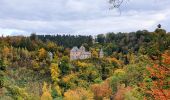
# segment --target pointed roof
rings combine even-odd
[[[85,47],[83,46],[81,46],[80,49],[81,51],[85,51]]]
[[[75,52],[79,50],[78,47],[74,46],[71,50],[71,52]]]
[[[103,53],[103,51],[104,50],[100,49],[100,53]]]

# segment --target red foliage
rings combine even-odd
[[[112,91],[110,87],[109,82],[106,80],[104,83],[100,84],[96,84],[92,85],[92,87],[91,88],[95,96],[95,99],[100,100],[101,98],[101,100],[105,97],[109,98],[107,97],[111,96]]]
[[[124,100],[124,96],[126,92],[127,94],[127,92],[132,90],[132,88],[130,87],[119,86],[118,89],[118,90],[115,95],[114,99],[117,100]]]
[[[152,80],[152,85],[150,89],[151,90],[146,90],[145,92],[152,95],[153,96],[155,100],[170,100],[170,90],[168,86],[170,86],[170,82],[166,79],[169,77],[170,73],[170,68],[168,67],[170,63],[170,54],[167,52],[166,51],[163,55],[163,65],[154,64],[152,67],[147,67],[147,71],[148,70],[150,74],[149,76]]]

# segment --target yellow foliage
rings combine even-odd
[[[44,92],[46,93],[43,93],[42,97],[41,95],[41,100],[52,100],[51,94],[49,92]]]
[[[4,57],[7,57],[10,52],[10,49],[9,48],[5,46],[2,51]]]
[[[47,47],[50,48],[55,48],[56,46],[57,45],[53,42],[48,42]]]
[[[42,47],[39,51],[39,58],[41,59],[45,59],[47,57],[47,53],[45,49],[43,48]]]
[[[115,70],[114,74],[125,74],[125,71],[122,69],[119,69]]]
[[[60,80],[58,79],[60,71],[58,67],[58,64],[52,63],[51,66],[51,76],[53,81],[58,82]]]
[[[117,59],[113,57],[111,58],[106,58],[106,60],[110,63],[115,63],[119,66],[123,65],[120,63],[122,62]]]
[[[72,79],[76,77],[76,74],[70,74],[66,76],[63,78],[64,83],[65,82],[66,83],[70,81]]]
[[[78,61],[77,63],[77,67],[78,66],[83,68],[91,66],[93,64],[82,62]]]
[[[58,84],[57,86],[56,84],[55,89],[56,91],[59,96],[61,96],[62,95],[61,90],[61,89]]]
[[[68,91],[64,93],[64,100],[93,100],[93,93],[89,90],[87,90],[83,88],[79,88],[72,90],[68,90]]]
[[[52,97],[50,93],[49,89],[47,89],[47,83],[44,82],[43,89],[43,93],[41,97],[41,100],[52,100]]]
[[[38,62],[33,60],[32,62],[33,68],[37,69],[38,67],[39,69],[39,65]]]
[[[98,54],[99,55],[97,51],[98,50],[92,49],[91,48],[92,57],[94,58],[98,58]]]

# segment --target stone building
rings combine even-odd
[[[78,47],[73,47],[70,52],[70,60],[84,59],[91,58],[91,53],[86,51],[84,46],[81,46],[78,50]]]
[[[50,59],[51,62],[53,58],[53,53],[52,52],[48,52],[48,55]]]
[[[72,48],[70,52],[70,60],[84,59],[92,58],[91,57],[91,52],[87,51],[86,51],[84,46],[82,46],[79,48],[75,46],[75,47]],[[102,48],[99,53],[99,58],[103,58],[104,54]]]
[[[104,56],[103,50],[101,49],[99,54],[99,58],[103,58]]]

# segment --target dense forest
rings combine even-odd
[[[18,36],[14,36],[0,37],[0,100],[169,100],[170,98],[170,33],[168,33],[162,28],[158,27],[153,33],[146,30],[140,30],[136,32],[124,33],[114,33],[100,34],[95,37],[89,36],[57,35],[36,35],[34,32],[30,37]],[[91,58],[82,60],[76,60],[70,61],[70,51],[72,47],[76,46],[80,47],[82,44],[92,54]],[[104,53],[104,58],[99,58],[99,49],[103,49]]]

